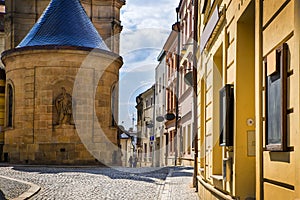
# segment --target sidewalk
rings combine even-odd
[[[3,176],[0,176],[0,190],[1,188],[0,200],[5,200],[6,198],[16,200],[22,200],[27,199],[31,197],[35,194],[40,190],[40,187],[32,183],[27,182],[22,180],[19,180]]]
[[[169,174],[165,181],[161,197],[161,200],[181,200],[185,199],[194,200],[199,200],[198,194],[195,192],[195,188],[192,187],[193,168],[181,167],[173,167],[175,168],[171,169]]]

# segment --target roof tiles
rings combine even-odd
[[[51,0],[48,6],[40,18],[27,35],[21,42],[17,47],[18,48],[26,47],[31,46],[47,46],[51,45],[60,46],[72,46],[94,48],[110,51],[94,26],[87,15],[84,9],[78,0]]]

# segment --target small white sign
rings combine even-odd
[[[255,156],[255,145],[256,147],[255,142],[255,130],[250,130],[252,131],[247,131],[247,135],[248,147],[248,156]]]

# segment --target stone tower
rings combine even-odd
[[[47,6],[51,0],[11,0],[5,1],[6,11],[5,21],[6,45],[6,49],[10,49],[16,47],[29,31],[32,27],[37,21],[42,14],[44,10]],[[80,0],[88,16],[91,20],[99,33],[111,51],[118,54],[119,52],[119,35],[122,29],[120,18],[120,11],[121,7],[125,4],[125,0]]]
[[[16,47],[6,51],[2,55],[2,60],[5,66],[6,74],[6,100],[5,113],[6,111],[4,152],[11,163],[66,164],[91,164],[100,162],[107,165],[116,164],[118,160],[117,128],[114,120],[117,115],[118,99],[117,85],[119,76],[119,70],[122,65],[122,57],[110,51],[89,18],[78,0],[52,0],[41,17],[25,37]]]

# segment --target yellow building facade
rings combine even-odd
[[[299,184],[300,182],[298,175],[299,167],[299,154],[297,150],[299,147],[299,140],[298,136],[299,128],[299,36],[300,25],[299,23],[300,13],[300,2],[296,0],[288,1],[272,1],[256,1],[256,50],[255,84],[256,92],[256,137],[257,141],[256,150],[257,154],[256,163],[256,195],[257,199],[296,199],[300,198]]]
[[[300,180],[298,176],[300,165],[297,161],[299,157],[297,149],[300,140],[297,136],[299,132],[299,64],[300,2],[296,0],[230,0],[216,1],[199,1],[199,23],[198,82],[198,132],[199,136],[198,185],[199,198],[207,199],[300,199]]]
[[[251,199],[255,198],[255,92],[255,6],[254,1],[243,1],[228,0],[224,1],[201,1],[199,6],[200,10],[199,31],[200,35],[198,73],[198,111],[199,119],[198,123],[199,131],[199,143],[200,145],[198,186],[199,194],[202,199]]]

